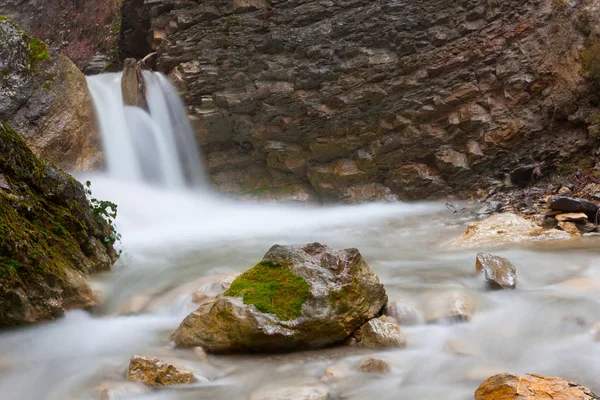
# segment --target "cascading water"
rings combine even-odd
[[[203,168],[196,141],[183,104],[173,87],[165,76],[158,72],[144,71],[143,76],[145,82],[148,112],[138,107],[124,105],[121,93],[121,73],[102,74],[87,78],[99,123],[108,172],[111,177],[130,180],[155,182],[165,187],[182,188],[186,186],[199,187],[204,184]]]

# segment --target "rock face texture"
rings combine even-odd
[[[270,352],[299,350],[322,347],[341,342],[359,327],[378,315],[387,302],[385,291],[377,276],[370,268],[356,249],[348,249],[336,251],[318,243],[313,243],[300,247],[275,245],[266,254],[261,262],[234,280],[228,291],[201,306],[187,317],[171,337],[178,346],[200,346],[209,352],[220,353],[243,352]]]
[[[481,384],[475,393],[475,400],[543,400],[547,399],[562,400],[595,400],[599,398],[588,389],[579,385],[560,378],[548,377],[536,374],[528,374],[516,376],[509,374],[494,375]]]
[[[89,203],[82,185],[70,176],[40,160],[28,149],[23,139],[12,130],[8,124],[0,122],[0,327],[28,323],[55,318],[62,315],[65,309],[90,307],[95,304],[92,291],[83,277],[88,273],[108,269],[117,258],[112,245],[114,233],[109,225]]]
[[[591,82],[582,74],[580,55],[599,11],[590,1],[577,2],[575,6],[561,0],[456,1],[368,0],[312,1],[296,0],[207,1],[198,2],[124,0],[123,41],[131,49],[158,50],[157,65],[180,87],[207,158],[212,181],[220,191],[275,198],[297,193],[306,200],[316,195],[320,200],[343,201],[432,198],[449,195],[466,196],[503,185],[522,186],[551,173],[558,167],[590,160],[600,137],[588,134],[589,117],[598,111]]]
[[[150,358],[139,355],[135,355],[131,358],[127,376],[130,381],[141,382],[149,386],[167,386],[181,384],[186,384],[194,382],[195,378],[192,372],[185,370],[167,362],[156,358]]]
[[[506,289],[513,289],[516,287],[517,281],[516,267],[506,258],[486,253],[478,253],[476,256],[476,273],[481,274],[483,273],[485,280],[489,287],[493,289],[499,288]]]
[[[66,170],[87,170],[100,165],[102,160],[98,133],[96,127],[93,106],[84,75],[78,69],[69,59],[48,49],[44,42],[30,35],[6,18],[0,16],[0,119],[8,121],[19,134],[23,136],[34,153],[45,160]]]
[[[358,346],[369,348],[402,347],[406,347],[406,340],[400,328],[394,319],[388,316],[382,316],[371,320],[354,332],[353,336]]]

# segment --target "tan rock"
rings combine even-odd
[[[447,243],[446,247],[470,248],[484,246],[490,247],[495,246],[500,246],[513,243],[523,243],[567,239],[571,237],[568,233],[554,229],[547,230],[539,227],[533,222],[514,214],[507,213],[493,215],[483,220],[471,223],[463,234],[459,237]]]
[[[579,230],[577,226],[578,225],[573,222],[568,222],[564,221],[566,222],[559,222],[558,225],[562,230],[570,234],[578,234]]]
[[[127,378],[132,381],[141,382],[150,386],[167,386],[181,384],[189,384],[196,380],[192,372],[178,367],[165,361],[155,358],[150,358],[139,355],[135,355],[131,358]]]
[[[453,290],[447,292],[431,294],[426,294],[425,315],[426,322],[431,323],[465,322],[470,320],[475,308],[473,299],[464,290]]]
[[[517,283],[516,268],[509,260],[503,257],[485,253],[478,253],[476,256],[476,273],[480,274],[483,273],[486,281],[491,288],[509,288],[514,289]]]
[[[339,380],[345,378],[347,375],[343,366],[338,363],[328,366],[324,371],[324,375],[323,380],[326,381]]]
[[[560,195],[566,195],[571,193],[571,189],[565,186],[562,186],[558,191],[557,193]]]
[[[586,214],[582,213],[563,213],[561,214],[555,215],[555,219],[560,222],[566,221],[575,222],[583,222],[588,221],[588,218]]]
[[[490,377],[479,386],[475,393],[475,400],[587,400],[593,400],[598,397],[588,389],[579,385],[560,378],[548,377],[536,374],[515,375],[507,374],[501,374]]]
[[[418,311],[413,307],[409,305],[399,303],[395,301],[390,301],[385,307],[383,311],[383,315],[389,316],[393,318],[398,324],[403,325],[415,325],[419,323],[420,319]]]
[[[394,347],[406,347],[406,340],[400,328],[392,317],[382,316],[377,318],[372,319],[355,331],[353,335],[356,340],[356,345],[369,348]]]
[[[388,363],[380,359],[370,357],[361,360],[358,367],[359,371],[369,373],[376,373],[385,374],[389,373],[391,369]]]

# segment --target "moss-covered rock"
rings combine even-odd
[[[44,41],[26,32],[7,18],[0,16],[0,119],[7,120],[24,139],[36,155],[66,170],[76,169],[84,170],[99,166],[102,160],[99,137],[96,126],[92,103],[85,77],[69,59],[51,50]]]
[[[93,306],[94,302],[91,290],[84,279],[84,275],[90,272],[109,269],[116,257],[112,244],[115,236],[110,225],[94,211],[87,199],[83,186],[72,177],[37,158],[27,146],[25,142],[7,123],[0,121],[0,326],[13,325],[54,318],[61,315],[65,309]]]
[[[172,336],[176,344],[182,346],[200,346],[210,352],[268,352],[297,350],[322,347],[341,342],[359,327],[378,315],[387,302],[385,291],[377,276],[364,260],[357,249],[333,250],[317,242],[300,247],[275,245],[267,253],[261,262],[235,279],[227,292],[204,304],[186,318]]]

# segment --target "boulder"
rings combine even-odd
[[[474,222],[469,225],[464,233],[459,237],[447,243],[445,246],[455,248],[468,248],[485,246],[492,247],[506,245],[512,243],[523,243],[567,239],[571,237],[568,233],[555,229],[544,229],[538,226],[533,222],[526,219],[515,214],[507,213],[493,215],[483,220]]]
[[[570,213],[582,213],[586,214],[588,218],[592,221],[594,221],[599,207],[598,205],[590,201],[579,198],[560,196],[555,196],[550,199],[549,209],[556,211],[560,211]]]
[[[535,374],[516,375],[506,374],[501,374],[490,377],[479,386],[475,393],[475,400],[544,400],[548,399],[559,400],[592,400],[599,398],[588,389],[579,385],[560,378],[551,377]]]
[[[97,202],[94,207],[89,203],[84,187],[71,176],[38,159],[8,124],[0,121],[0,175],[4,184],[0,192],[0,223],[2,230],[0,237],[0,326],[16,325],[57,318],[67,309],[92,307],[95,303],[94,294],[85,279],[85,274],[109,269],[117,257],[113,247],[116,236],[112,225],[99,214],[103,210]]]
[[[483,273],[486,281],[490,288],[499,288],[504,289],[508,288],[513,289],[516,287],[517,280],[516,271],[516,267],[506,258],[486,253],[478,253],[476,256],[476,273]]]
[[[30,35],[8,19],[0,16],[0,120],[6,120],[24,138],[31,149],[37,156],[66,170],[88,170],[101,166],[102,156],[99,134],[97,130],[93,105],[85,77],[68,58],[51,50],[42,40]]]
[[[382,316],[377,318],[372,319],[355,331],[353,335],[356,345],[363,347],[372,348],[397,347],[406,347],[406,340],[400,328],[393,318],[386,316]]]
[[[166,386],[191,383],[195,381],[194,374],[190,371],[178,367],[165,361],[155,358],[150,358],[139,355],[134,355],[130,361],[127,377],[130,381],[141,382],[149,386]]]
[[[369,373],[376,373],[385,374],[389,373],[391,369],[388,363],[382,360],[372,357],[368,357],[361,360],[358,367],[359,371]]]
[[[443,323],[466,322],[470,320],[475,308],[473,299],[464,291],[460,290],[453,290],[451,291],[426,295],[425,314],[425,319],[427,323]]]
[[[333,250],[319,243],[302,246],[288,246],[274,245],[266,254],[261,262],[235,279],[227,291],[201,306],[187,317],[171,337],[178,346],[201,346],[209,353],[290,351],[299,349],[318,348],[341,342],[359,327],[378,315],[387,302],[386,293],[377,276],[364,260],[357,249]]]

